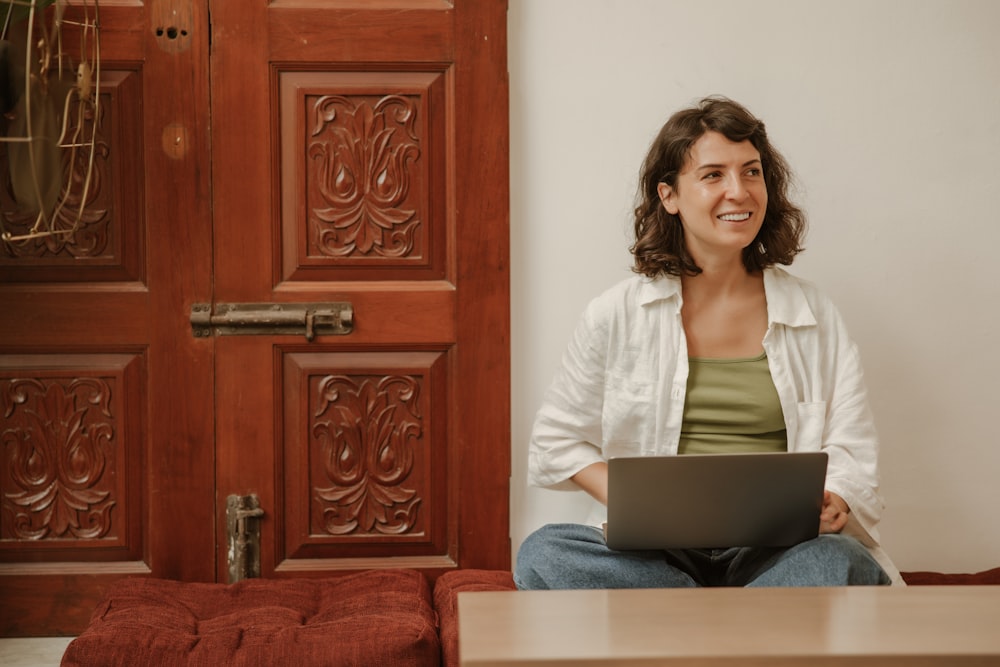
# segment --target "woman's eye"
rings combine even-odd
[[[762,170],[759,168],[753,168],[747,171],[748,175],[755,177],[760,177],[762,174]]]
[[[709,173],[704,174],[703,179],[712,179],[721,177],[721,173],[719,172],[709,172]]]

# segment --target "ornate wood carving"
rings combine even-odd
[[[2,506],[4,516],[2,539],[29,540],[95,539],[113,536],[112,508],[117,504],[114,480],[116,473],[114,442],[117,431],[117,419],[111,408],[112,386],[105,378],[82,377],[73,379],[13,379],[0,382],[2,391],[3,421],[0,437],[3,447],[4,470]]]
[[[312,521],[311,532],[334,535],[369,534],[395,535],[414,531],[421,501],[416,490],[407,486],[413,471],[416,448],[420,446],[424,430],[419,404],[421,386],[419,380],[413,376],[393,375],[380,377],[332,375],[318,378],[310,431],[314,439],[311,446],[317,460],[312,483],[317,510]]]
[[[417,211],[405,206],[411,194],[412,168],[421,156],[420,141],[416,132],[417,106],[413,98],[397,95],[389,95],[376,100],[338,95],[308,96],[306,102],[311,123],[307,154],[310,159],[306,180],[310,201],[309,229],[310,253],[333,257],[364,256],[401,257],[420,253],[416,233],[422,223]]]
[[[357,567],[359,562],[385,563],[384,559],[412,558],[428,567],[454,562],[454,524],[458,510],[451,500],[447,430],[447,353],[443,351],[344,351],[316,350],[315,345],[307,351],[300,348],[287,351],[283,356],[283,379],[278,395],[282,396],[283,436],[278,446],[279,474],[285,484],[275,504],[276,530],[283,536],[277,556],[280,570],[291,572],[323,562],[323,568]]]
[[[281,263],[275,278],[294,281],[440,279],[445,275],[448,239],[447,116],[447,74],[440,71],[277,71],[278,116],[276,121],[281,153],[280,182],[276,182],[280,204]]]

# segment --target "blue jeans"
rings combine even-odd
[[[811,586],[888,585],[891,580],[864,547],[856,539],[840,534],[826,534],[789,548],[746,548],[631,551],[614,551],[606,546],[602,532],[594,527],[576,524],[549,524],[530,535],[519,548],[514,575],[515,583],[520,590],[556,589],[662,588],[717,586]]]

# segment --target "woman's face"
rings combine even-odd
[[[741,251],[753,242],[763,222],[767,205],[767,194],[759,151],[748,141],[732,142],[720,133],[709,131],[695,141],[673,187],[661,182],[658,192],[665,210],[680,217],[684,230],[687,249],[697,264],[703,267],[712,261],[736,259],[741,262]]]

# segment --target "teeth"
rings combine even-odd
[[[746,212],[742,213],[727,214],[719,216],[720,220],[735,222],[743,221],[749,219],[751,213]]]

